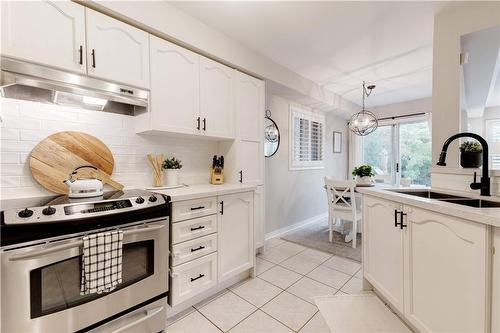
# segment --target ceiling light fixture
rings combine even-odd
[[[369,97],[373,89],[377,86],[373,85],[365,86],[365,81],[363,81],[362,90],[362,110],[352,116],[348,124],[351,131],[360,136],[365,136],[371,133],[377,129],[378,125],[378,121],[375,115],[371,112],[365,109],[365,96]]]

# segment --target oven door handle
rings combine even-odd
[[[115,330],[114,330],[110,333],[118,333],[123,332],[147,320],[155,316],[161,312],[164,308],[163,306],[157,308],[149,310],[146,311],[144,316],[119,328]]]
[[[36,258],[43,255],[52,253],[76,247],[79,247],[83,245],[83,240],[79,238],[79,240],[47,248],[44,248],[23,253],[9,257],[9,261],[14,261],[31,259]],[[160,225],[143,227],[130,230],[124,230],[123,233],[124,236],[129,235],[133,235],[148,232],[155,231],[163,228],[165,225]]]

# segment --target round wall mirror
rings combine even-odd
[[[265,157],[269,157],[274,155],[277,151],[279,147],[280,141],[280,134],[279,129],[276,123],[272,119],[270,110],[266,110],[266,114],[264,126],[264,153]]]

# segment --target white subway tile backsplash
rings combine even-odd
[[[20,153],[14,152],[3,152],[1,153],[0,154],[0,163],[3,164],[16,164],[21,163],[20,158]]]
[[[19,130],[17,129],[5,128],[1,128],[0,131],[2,140],[19,140]]]
[[[29,167],[29,157],[31,151],[37,143],[52,133],[71,130],[84,132],[95,136],[104,142],[112,152],[116,163],[112,178],[125,185],[125,188],[144,188],[152,185],[152,168],[146,157],[147,153],[157,154],[162,153],[169,157],[174,156],[182,160],[184,166],[180,175],[180,182],[189,183],[209,182],[209,167],[213,155],[218,153],[216,141],[204,141],[200,139],[177,138],[135,134],[134,117],[123,115],[98,112],[27,101],[0,98],[2,110],[1,115],[5,121],[1,123],[2,139],[0,145],[1,159],[0,163],[2,179],[0,186],[2,198],[9,198],[47,195],[52,194],[43,188],[32,178]]]
[[[18,129],[40,129],[41,127],[41,121],[37,119],[29,119],[17,117],[13,117],[7,116],[6,117],[2,117],[1,127],[3,128]]]
[[[0,150],[1,148],[1,152],[29,152],[34,148],[37,143],[38,142],[31,141],[27,141],[7,140],[2,140]]]
[[[0,183],[1,187],[19,187],[21,183],[20,180],[21,177],[17,176],[2,176],[0,180]]]

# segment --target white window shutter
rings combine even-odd
[[[290,148],[290,168],[295,169],[314,168],[323,167],[324,135],[324,117],[315,115],[310,111],[290,106],[290,125],[291,129]]]

